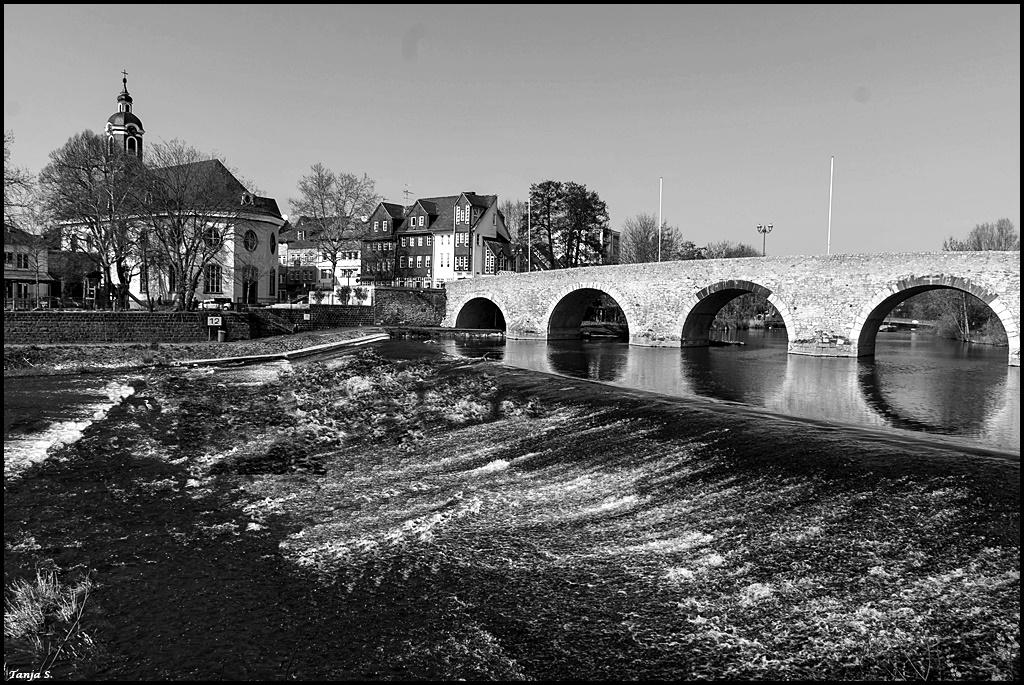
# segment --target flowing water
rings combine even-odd
[[[912,331],[880,334],[874,359],[822,358],[787,354],[785,331],[739,331],[734,338],[736,345],[681,349],[638,347],[618,341],[528,341],[469,338],[445,339],[440,342],[446,351],[463,356],[499,359],[511,366],[574,377],[675,396],[699,396],[754,406],[785,415],[890,430],[940,435],[1020,455],[1020,368],[1006,366],[1007,348],[963,344]]]
[[[88,426],[104,417],[108,410],[134,391],[125,381],[95,375],[77,374],[6,379],[4,391],[4,477],[9,477],[45,458],[48,450],[77,441]]]

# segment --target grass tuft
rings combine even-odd
[[[5,598],[4,634],[9,649],[5,647],[5,657],[9,654],[25,661],[21,666],[38,665],[37,671],[47,671],[61,658],[74,659],[82,657],[92,644],[92,639],[82,629],[81,621],[93,583],[87,574],[71,584],[62,582],[56,571],[37,570],[34,580],[18,579],[8,586]]]

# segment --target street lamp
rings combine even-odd
[[[773,224],[758,224],[756,228],[758,232],[762,235],[762,256],[766,255],[765,249],[766,241],[766,235],[771,232],[773,228]]]

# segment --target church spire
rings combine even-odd
[[[118,111],[108,119],[105,129],[108,140],[108,145],[111,151],[119,149],[142,158],[142,139],[145,132],[141,121],[132,111],[133,100],[127,89],[127,70],[122,70],[122,91],[117,97]]]

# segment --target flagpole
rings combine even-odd
[[[532,202],[532,198],[528,195],[528,272],[532,272],[532,232],[531,228]]]
[[[661,262],[662,229],[662,206],[663,184],[663,177],[659,177],[659,202],[658,225],[658,261]]]
[[[831,231],[832,203],[833,185],[834,163],[834,156],[832,156],[830,163],[830,189],[829,202],[828,225],[827,248],[827,255],[830,255]]]

